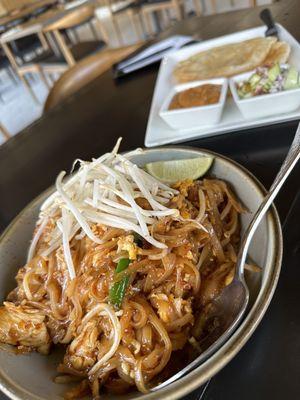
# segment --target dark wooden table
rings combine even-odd
[[[124,136],[123,151],[143,145],[146,125],[158,67],[153,67],[128,77],[117,83],[112,80],[112,73],[108,72],[61,105],[0,147],[0,229],[4,228],[19,211],[33,198],[53,183],[55,177],[60,170],[69,168],[75,158],[89,159],[111,149],[118,136]],[[300,193],[299,189],[300,165],[298,165],[285,185],[276,202],[283,226],[284,242],[284,254],[281,277],[274,298],[264,319],[246,346],[219,374],[212,379],[205,390],[201,389],[187,399],[224,400],[257,400],[298,399],[300,395],[300,264]],[[287,152],[297,125],[296,121],[193,141],[187,144],[210,149],[226,155],[249,168],[268,188]],[[208,17],[189,19],[167,33],[197,34],[206,39],[260,25],[259,14],[260,9],[256,8]],[[271,6],[275,19],[286,27],[300,41],[300,13],[299,0],[282,0]]]

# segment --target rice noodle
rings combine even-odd
[[[96,373],[102,365],[114,355],[120,343],[121,339],[121,329],[119,321],[112,307],[105,303],[101,303],[94,307],[82,320],[83,325],[90,319],[100,311],[105,311],[110,319],[112,324],[113,332],[113,342],[109,351],[99,360],[97,362],[89,372],[89,375],[92,375]]]
[[[145,384],[142,371],[142,359],[138,359],[140,360],[137,360],[135,370],[135,383],[139,391],[143,393],[148,393],[148,391],[145,385]]]
[[[39,240],[49,220],[48,217],[45,217],[40,224],[31,242],[28,252],[27,259],[27,264],[33,258],[36,247]]]
[[[70,222],[69,222],[66,210],[62,209],[62,216],[63,222],[58,221],[58,226],[62,233],[63,239],[63,247],[65,259],[69,272],[71,280],[75,278],[76,276],[70,248],[69,243]]]

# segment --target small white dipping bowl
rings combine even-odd
[[[231,92],[233,96],[234,100],[245,119],[253,119],[286,113],[293,111],[300,107],[300,88],[281,91],[281,92],[255,96],[245,99],[241,99],[238,94],[236,87],[237,83],[247,80],[256,71],[253,71],[238,75],[230,79],[229,83]]]
[[[191,129],[204,126],[214,125],[218,123],[221,117],[222,111],[225,103],[228,86],[228,80],[223,78],[216,79],[197,81],[187,83],[175,86],[166,98],[160,110],[160,117],[172,128],[177,130],[182,129]],[[222,85],[219,102],[211,105],[171,110],[168,109],[173,97],[178,93],[188,89],[207,84]]]

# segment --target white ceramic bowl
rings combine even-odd
[[[293,89],[271,94],[260,95],[245,99],[241,99],[238,94],[236,87],[237,83],[247,80],[256,71],[253,71],[238,75],[230,79],[229,83],[231,92],[233,96],[234,100],[245,119],[254,119],[291,112],[299,108],[300,106],[300,89]]]
[[[214,125],[218,123],[221,117],[226,98],[228,83],[227,79],[222,78],[208,80],[196,81],[174,86],[166,98],[160,110],[160,116],[172,129],[190,129],[205,126]],[[179,92],[198,86],[204,85],[205,84],[210,84],[221,85],[222,87],[219,101],[215,104],[205,106],[186,108],[182,109],[168,110],[172,98]]]
[[[262,267],[262,274],[252,274],[247,280],[251,296],[250,305],[244,320],[239,327],[223,346],[203,363],[181,379],[158,391],[147,394],[133,393],[124,396],[102,395],[101,399],[105,400],[126,399],[156,400],[161,399],[176,400],[200,386],[213,376],[231,360],[249,339],[266,311],[276,286],[280,270],[282,251],[282,239],[280,223],[274,206],[259,226],[250,249],[250,255],[255,262]],[[16,355],[0,349],[0,389],[13,400],[61,400],[67,386],[55,384],[52,379],[56,374],[56,367],[64,355],[57,350],[47,357],[36,353],[25,355]],[[230,183],[243,203],[248,207],[249,213],[243,215],[241,219],[242,229],[247,225],[263,198],[265,191],[261,184],[245,169],[236,163],[224,157],[205,150],[178,147],[170,148],[145,150],[144,154],[132,156],[132,160],[141,166],[148,162],[163,160],[170,160],[196,157],[200,155],[212,155],[216,158],[208,174],[225,180]],[[2,235],[0,239],[0,301],[4,300],[9,291],[15,286],[14,277],[18,269],[25,262],[27,249],[42,202],[52,192],[52,188],[42,194],[26,207],[15,219]]]

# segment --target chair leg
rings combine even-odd
[[[113,16],[111,18],[114,30],[116,34],[118,41],[121,47],[122,46],[124,45],[124,42],[122,34],[117,20],[115,20]]]
[[[7,129],[5,128],[1,122],[0,123],[0,130],[3,135],[5,139],[9,139],[11,136]]]
[[[27,90],[34,101],[37,105],[40,105],[40,102],[32,89],[30,84],[29,83],[27,79],[23,74],[19,74],[20,79]]]
[[[95,19],[96,27],[98,27],[101,35],[102,40],[103,39],[105,43],[110,44],[110,40],[109,35],[100,20],[100,19],[97,18]],[[95,34],[95,38],[98,40],[99,40],[98,35],[97,35],[95,27],[92,25],[91,27],[91,31],[93,27],[93,29]]]
[[[10,79],[13,83],[15,85],[19,84],[18,83],[18,81],[14,73],[13,69],[9,66],[10,67],[6,68],[6,72]]]
[[[135,16],[133,11],[129,9],[127,12],[127,14],[130,20],[132,26],[135,32],[135,34],[138,40],[142,39],[142,37],[140,35],[140,31],[135,19]]]
[[[166,29],[168,27],[169,23],[169,16],[167,10],[168,9],[164,9],[163,11],[162,9],[162,22],[163,20],[164,29]]]
[[[138,41],[143,40],[144,40],[144,29],[140,12],[136,12],[138,13],[135,13],[135,21],[137,36]]]
[[[53,85],[55,82],[55,78],[54,74],[50,73],[48,75],[51,82]]]
[[[8,44],[6,43],[2,43],[2,47],[9,61],[12,68],[17,72],[18,70],[18,64],[16,59]]]
[[[76,64],[74,57],[70,50],[66,44],[64,39],[61,33],[57,30],[53,30],[53,34],[62,53],[66,61],[69,66],[70,67]]]
[[[217,12],[216,0],[211,0],[211,5],[213,14],[216,14]]]
[[[11,136],[7,129],[3,126],[1,122],[0,123],[0,131],[4,137],[5,139],[9,139]]]
[[[3,98],[1,91],[0,93],[0,103],[5,104],[5,102]]]
[[[3,43],[2,42],[2,47],[12,66],[15,70],[23,84],[28,91],[30,95],[36,104],[40,104],[38,99],[32,89],[30,85],[25,76],[23,76],[23,74],[18,71],[18,65],[15,58],[8,45],[9,44]]]
[[[93,37],[96,41],[100,39],[99,38],[96,31],[94,26],[92,22],[90,21],[88,24],[89,26]]]
[[[28,73],[27,74],[29,78],[28,80],[32,81],[34,83],[36,81],[35,77],[33,73],[30,72]]]
[[[55,55],[59,57],[61,53],[55,40],[53,37],[51,32],[48,32],[45,34],[51,50],[52,50]]]
[[[144,12],[143,15],[145,23],[147,33],[150,37],[155,35],[155,33],[153,29],[152,24],[150,13],[146,12]]]
[[[202,14],[202,8],[200,2],[200,0],[193,0],[193,1],[195,12],[197,16],[201,16]]]
[[[141,32],[142,41],[143,39],[144,41],[147,35],[147,30],[145,26],[145,22],[143,16],[141,12],[138,12],[137,14],[140,28]]]
[[[43,33],[42,32],[38,32],[37,34],[40,41],[42,45],[43,49],[43,50],[47,51],[45,50],[49,50],[49,46],[47,41]]]
[[[52,89],[51,88],[51,86],[49,84],[44,71],[43,68],[39,68],[39,73],[41,81],[42,81],[48,90]]]
[[[183,14],[184,14],[182,10],[181,9],[180,5],[177,1],[174,7],[175,12],[177,20],[179,21],[183,19]]]
[[[75,44],[80,42],[79,36],[77,32],[76,28],[74,28],[70,31],[72,31],[72,36],[74,37],[75,41],[73,40],[74,45]]]

